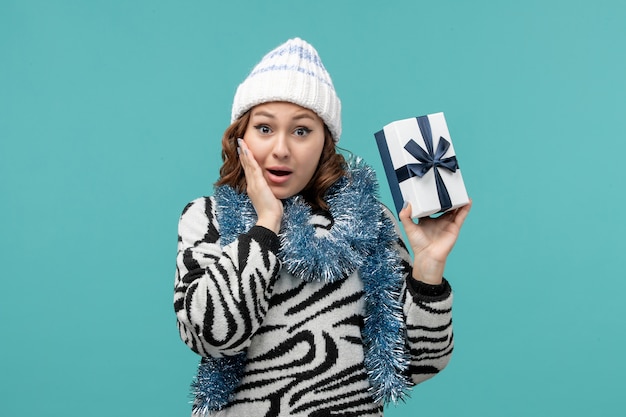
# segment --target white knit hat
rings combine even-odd
[[[329,129],[335,141],[338,142],[341,134],[341,103],[335,91],[331,78],[323,65],[316,50],[305,41],[299,38],[289,40],[267,54],[263,58],[254,68],[247,78],[238,86],[233,102],[231,123],[251,108],[259,104],[276,101],[282,101],[291,102],[314,111],[324,122]]]

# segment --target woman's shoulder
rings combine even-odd
[[[213,217],[212,214],[214,211],[214,207],[215,205],[213,196],[201,196],[203,197],[198,197],[192,200],[185,205],[183,209],[180,218],[189,217],[195,217],[199,216],[206,217]]]

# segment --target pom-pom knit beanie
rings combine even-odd
[[[290,102],[314,111],[324,122],[329,129],[336,143],[341,136],[341,103],[335,91],[332,81],[317,52],[310,44],[299,38],[289,40],[264,56],[244,81],[238,86],[233,103],[231,119],[231,123],[253,107],[259,104],[276,101]]]

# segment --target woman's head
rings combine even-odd
[[[224,162],[217,185],[230,185],[242,193],[246,188],[245,176],[237,155],[237,139],[242,138],[263,170],[265,179],[277,198],[284,199],[300,193],[315,208],[327,208],[323,198],[329,187],[344,174],[345,160],[341,155],[336,153],[336,145],[341,133],[341,105],[330,78],[314,48],[296,37],[267,54],[238,88],[233,102],[232,123],[222,138],[222,158]]]
[[[220,179],[216,185],[229,185],[241,192],[246,191],[246,178],[237,153],[237,139],[242,137],[261,169],[268,184],[277,198],[284,199],[300,193],[315,208],[328,209],[323,197],[330,186],[344,174],[345,160],[336,150],[335,142],[328,128],[312,110],[287,102],[270,102],[255,106],[232,124],[226,131],[222,139],[222,158],[224,163],[220,170]]]
[[[313,111],[322,119],[329,129],[335,141],[339,141],[341,134],[341,103],[336,93],[330,76],[313,46],[298,37],[289,40],[268,53],[263,58],[253,69],[246,79],[238,87],[233,102],[231,117],[231,123],[253,107],[259,104],[275,101],[291,102]]]

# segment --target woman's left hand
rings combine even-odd
[[[471,199],[469,204],[444,214],[436,218],[427,217],[419,219],[417,224],[411,218],[411,205],[409,204],[400,211],[399,216],[412,249],[414,255],[413,270],[413,278],[434,285],[441,284],[446,261],[459,235],[460,230],[470,210],[472,204]]]

